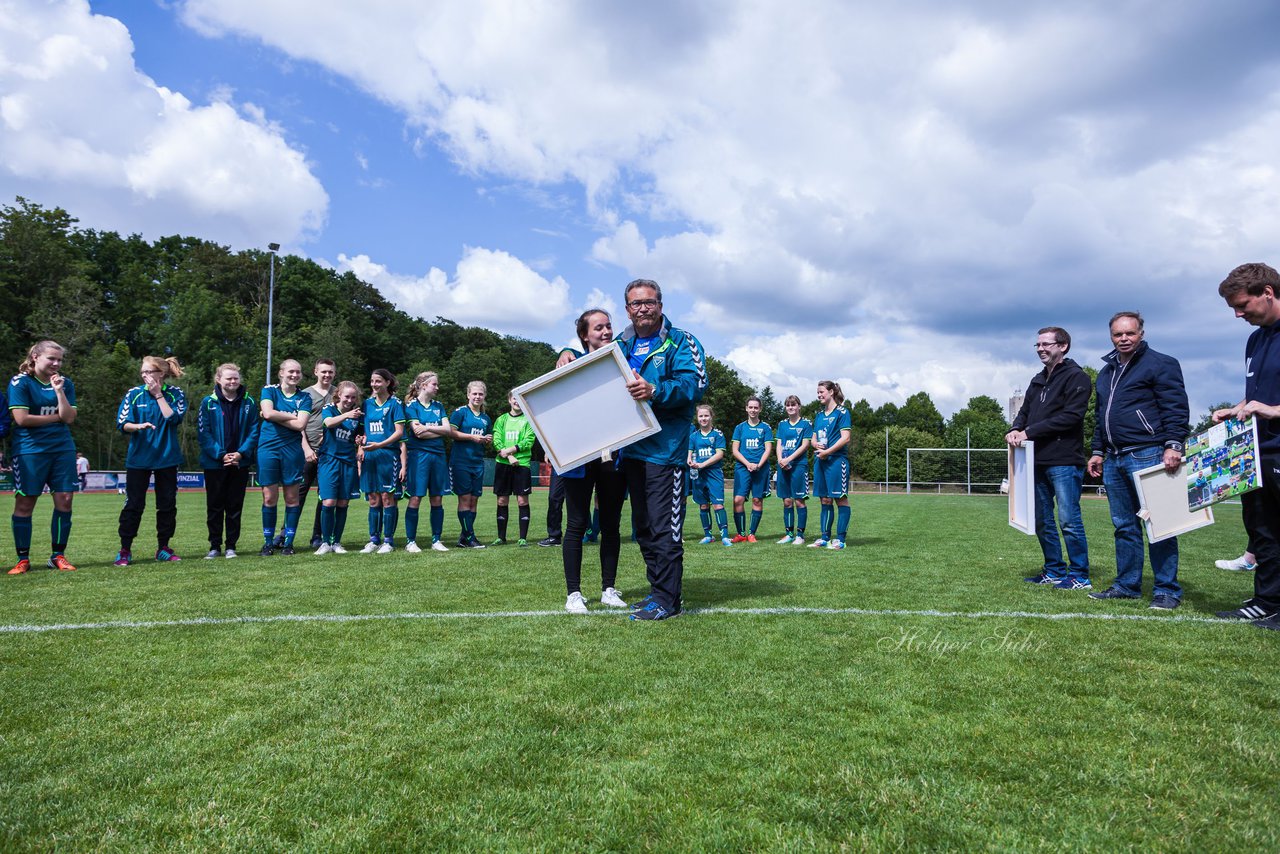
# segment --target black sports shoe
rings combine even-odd
[[[557,537],[550,537],[550,536],[536,543],[540,546],[545,547],[561,546],[561,539]]]
[[[651,621],[664,620],[675,616],[680,612],[667,609],[656,601],[650,601],[645,607],[630,614],[629,619],[639,621]]]
[[[1148,609],[1161,610],[1173,610],[1180,606],[1180,599],[1169,595],[1158,595],[1153,597]]]
[[[1271,630],[1280,631],[1280,614],[1264,619],[1251,621],[1253,625],[1258,628]]]
[[[1137,594],[1131,594],[1120,590],[1113,586],[1102,591],[1088,593],[1089,598],[1098,600],[1119,599],[1137,599],[1141,597]]]
[[[280,554],[284,556],[291,556],[295,554],[294,549],[292,545],[286,545],[281,549]]]
[[[310,541],[310,546],[313,550],[317,548],[324,543],[320,536],[314,536]]]
[[[645,609],[650,603],[654,601],[654,595],[651,593],[636,603],[628,606],[633,611],[639,611]],[[683,613],[683,600],[677,602],[671,610],[672,616]]]
[[[1237,609],[1217,612],[1217,616],[1224,619],[1245,620],[1258,622],[1267,620],[1275,616],[1278,612],[1274,609],[1262,604],[1255,598],[1251,598],[1242,603],[1241,607]]]
[[[457,548],[468,549],[473,547],[470,541],[464,538],[460,538],[457,543]]]
[[[273,548],[282,548],[284,545],[284,535],[277,535],[273,542],[271,544]]]
[[[274,553],[274,546],[270,543],[266,543],[262,548],[260,552],[260,556],[272,556]]]

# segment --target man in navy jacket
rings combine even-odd
[[[696,407],[709,385],[702,346],[693,335],[672,326],[663,314],[661,289],[653,280],[637,279],[627,285],[623,296],[631,323],[617,341],[634,374],[627,386],[633,400],[649,401],[661,431],[622,449],[622,463],[629,489],[637,540],[645,561],[651,591],[630,616],[637,620],[661,620],[680,613],[683,569],[682,535],[685,511],[688,435]]]
[[[1083,440],[1083,423],[1092,390],[1089,377],[1080,366],[1067,356],[1071,345],[1070,335],[1063,328],[1051,326],[1039,330],[1035,350],[1045,368],[1031,380],[1021,407],[1005,439],[1010,446],[1017,447],[1028,441],[1034,442],[1034,477],[1036,500],[1036,532],[1045,559],[1041,572],[1023,580],[1069,590],[1086,590],[1091,588],[1087,542],[1080,509],[1080,500],[1085,464]],[[1058,526],[1065,541],[1069,564],[1063,560]],[[1058,522],[1053,522],[1056,501]]]
[[[1143,562],[1143,530],[1136,514],[1141,506],[1132,474],[1160,463],[1171,476],[1182,464],[1183,446],[1189,425],[1189,406],[1180,365],[1174,358],[1150,349],[1144,340],[1143,320],[1138,312],[1118,312],[1110,321],[1110,334],[1115,349],[1104,358],[1105,364],[1097,378],[1096,424],[1088,470],[1091,475],[1103,477],[1115,531],[1117,578],[1108,590],[1088,594],[1095,599],[1140,599]],[[1176,537],[1148,545],[1154,580],[1151,609],[1171,610],[1179,606],[1182,592],[1177,580],[1178,548]]]
[[[1254,596],[1237,609],[1218,613],[1220,617],[1251,620],[1257,627],[1280,631],[1280,273],[1266,264],[1253,263],[1239,266],[1219,285],[1219,292],[1236,316],[1257,327],[1246,343],[1245,396],[1236,406],[1215,411],[1213,417],[1216,423],[1231,418],[1244,420],[1257,416],[1262,487],[1241,496],[1244,522],[1257,566],[1254,579]]]

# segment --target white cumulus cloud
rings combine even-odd
[[[150,237],[181,232],[242,246],[268,242],[296,243],[322,228],[329,198],[303,157],[253,105],[235,106],[227,100],[199,105],[157,84],[135,66],[131,36],[116,19],[92,13],[85,0],[19,1],[0,5],[0,195],[25,195],[72,210],[86,225],[122,231],[138,231]]]
[[[559,339],[570,311],[569,288],[563,278],[546,279],[521,260],[504,251],[466,246],[453,276],[434,266],[423,276],[397,274],[364,255],[340,255],[336,267],[339,272],[352,272],[359,278],[377,287],[383,295],[409,314],[430,320],[438,316],[466,325],[484,326],[506,334],[516,334],[541,340]]]

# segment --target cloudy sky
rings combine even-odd
[[[248,249],[272,243],[365,278],[410,314],[450,319],[562,344],[578,311],[590,305],[620,306],[622,284],[640,275],[663,283],[668,313],[753,384],[811,399],[816,379],[838,378],[850,398],[897,402],[923,388],[947,414],[978,393],[1004,400],[1039,368],[1031,348],[1038,327],[1061,324],[1074,334],[1076,360],[1094,366],[1109,349],[1105,320],[1120,308],[1144,312],[1150,344],[1182,360],[1196,417],[1213,401],[1239,398],[1245,325],[1227,311],[1214,290],[1229,269],[1247,260],[1280,263],[1280,7],[1270,2],[988,2],[864,4],[820,0],[475,2],[471,0],[0,0],[0,203],[19,195],[67,209],[87,226],[154,237],[181,232]]]

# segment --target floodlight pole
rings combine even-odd
[[[266,381],[264,385],[271,385],[273,324],[274,282],[275,275],[274,270],[275,266],[276,254],[280,247],[279,243],[269,243],[268,247],[270,251],[270,264],[269,287],[267,344],[266,355]]]

